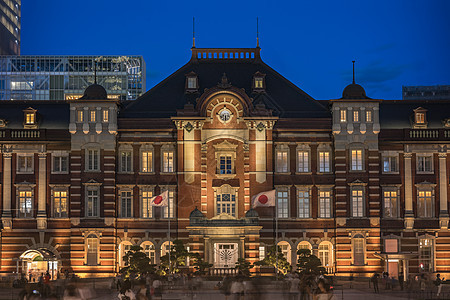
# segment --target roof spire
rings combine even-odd
[[[355,84],[355,60],[352,61],[353,65],[353,79],[352,83]]]
[[[97,58],[95,58],[94,61],[95,61],[94,68],[94,84],[97,84]]]
[[[195,48],[195,17],[193,17],[193,46],[191,47]]]
[[[256,30],[257,44],[257,48],[259,48],[259,19],[257,16],[256,21]]]

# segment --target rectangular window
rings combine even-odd
[[[398,198],[397,191],[384,191],[383,193],[384,213],[384,217],[389,218],[394,218],[398,217]]]
[[[263,246],[259,246],[259,260],[261,260],[265,259],[265,247]]]
[[[83,122],[83,112],[82,110],[78,110],[77,113],[77,118],[78,122]]]
[[[418,217],[428,218],[433,217],[432,206],[433,198],[432,191],[430,190],[426,191],[422,190],[418,190]]]
[[[33,195],[32,191],[20,191],[19,194],[19,212],[18,217],[23,218],[29,218],[33,217]]]
[[[363,217],[364,215],[364,210],[363,212],[364,206],[363,193],[362,189],[356,189],[352,190],[352,217]]]
[[[319,152],[319,172],[323,173],[330,172],[330,153],[328,152]]]
[[[425,122],[425,114],[423,113],[416,113],[416,123],[419,124],[424,124]]]
[[[419,263],[420,271],[423,272],[433,272],[433,263],[434,259],[433,250],[433,240],[431,239],[420,239],[419,242]]]
[[[105,123],[109,122],[109,111],[105,109],[105,111],[104,109],[102,115],[103,117],[103,122]]]
[[[35,124],[35,113],[26,113],[26,119],[25,123],[28,124]]]
[[[169,189],[168,196],[168,207],[162,207],[162,212],[163,218],[168,218],[168,215],[170,218],[174,218],[174,196],[175,192],[174,191]]]
[[[276,165],[277,167],[277,172],[283,173],[287,173],[288,171],[288,151],[286,150],[278,150],[277,153]]]
[[[310,192],[307,190],[299,190],[297,194],[298,198],[298,217],[301,218],[309,218],[310,216]]]
[[[397,163],[397,157],[395,156],[386,156],[384,157],[383,158],[383,172],[387,173],[390,172],[398,172]]]
[[[31,155],[18,155],[18,171],[20,172],[29,173],[33,173],[33,156]]]
[[[331,216],[331,192],[329,191],[320,191],[319,194],[319,217],[322,218],[330,218]]]
[[[90,113],[90,122],[96,122],[96,112],[95,110],[91,110]]]
[[[144,172],[151,172],[153,171],[152,166],[153,168],[152,156],[153,152],[149,151],[145,151],[141,153],[142,157],[142,167],[141,171]]]
[[[94,189],[96,190],[88,190],[87,193],[86,217],[98,217],[99,211],[99,194],[98,190]]]
[[[372,111],[366,111],[366,122],[370,123],[371,121],[372,123]]]
[[[347,121],[346,118],[346,111],[345,109],[341,109],[340,112],[340,122],[343,123]]]
[[[352,170],[359,170],[357,171],[363,170],[363,163],[362,154],[362,150],[352,150],[351,153],[352,165],[351,163]]]
[[[217,215],[224,213],[234,216],[236,215],[236,194],[234,190],[230,190],[232,191],[222,191],[222,194],[218,193],[216,196],[216,203]]]
[[[68,217],[68,204],[67,191],[54,191],[53,194],[53,217],[58,218],[64,218]]]
[[[163,172],[169,173],[174,172],[174,152],[172,151],[164,151],[163,154]],[[230,163],[231,165],[231,162]]]
[[[361,237],[354,238],[354,265],[359,266],[365,265],[364,264],[364,238],[359,235],[357,235]]]
[[[142,207],[142,218],[152,218],[153,216],[153,208],[151,205],[151,199],[153,196],[153,192],[151,191],[142,191],[142,201],[141,199]]]
[[[124,151],[121,151],[120,154],[120,164],[121,168],[120,171],[123,172],[131,172],[132,170],[132,152],[128,150]]]
[[[298,151],[297,160],[298,158],[298,172],[309,172],[309,152],[307,151]]]
[[[263,78],[257,77],[255,79],[255,89],[262,89],[263,87]]]
[[[398,253],[398,239],[392,238],[391,238],[383,240],[385,241],[385,252],[388,253]]]
[[[232,174],[232,157],[227,155],[222,155],[224,156],[220,156],[219,161],[219,174]]]
[[[353,112],[353,121],[355,122],[359,122],[359,111],[355,110]]]
[[[131,191],[122,191],[121,194],[121,205],[120,210],[121,208],[121,214],[120,214],[122,218],[131,218],[132,216],[132,195]]]
[[[87,152],[88,156],[88,160],[87,169],[89,171],[98,171],[99,169],[99,150],[95,149],[89,149]]]
[[[68,172],[68,156],[53,156],[53,172],[58,173],[64,173]]]
[[[281,190],[277,191],[277,214],[278,218],[287,218],[289,217],[288,213],[289,199],[289,194],[287,190]]]
[[[197,78],[193,77],[189,77],[188,80],[188,89],[196,89],[197,87]]]
[[[417,171],[420,172],[431,172],[433,171],[432,166],[432,156],[417,156]]]

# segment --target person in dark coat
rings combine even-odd
[[[375,293],[379,293],[379,289],[378,284],[379,275],[378,273],[374,273],[371,279],[373,284],[374,290]]]

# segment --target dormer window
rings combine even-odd
[[[6,123],[7,123],[5,119],[0,119],[0,128],[5,127],[6,127]]]
[[[421,107],[414,109],[414,122],[413,127],[416,128],[426,128],[427,126],[427,121],[426,114],[427,110]]]
[[[197,92],[198,90],[198,77],[196,73],[192,72],[186,74],[186,83],[185,88],[187,93]]]
[[[30,107],[24,110],[24,128],[36,128],[36,110]]]
[[[258,72],[257,71],[254,75],[253,80],[253,91],[256,92],[260,92],[265,90],[265,74]]]

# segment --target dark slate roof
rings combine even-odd
[[[273,109],[275,115],[290,118],[300,117],[319,118],[330,118],[331,114],[328,110],[310,96],[274,70],[261,60],[259,54],[259,48],[245,49],[194,49],[192,57],[190,61],[157,85],[141,96],[132,103],[123,108],[120,114],[120,118],[156,118],[176,116],[176,109],[182,109],[187,102],[193,103],[208,88],[216,87],[225,73],[229,83],[235,87],[244,89],[249,98],[253,98],[255,103],[263,102],[268,109]],[[196,55],[204,51],[227,51],[235,53],[244,50],[253,51],[255,58],[251,59],[225,59],[221,58],[197,59]],[[199,82],[199,94],[185,94],[185,75],[194,71],[198,76]],[[265,74],[266,93],[256,94],[252,93],[252,85],[253,75],[258,71]]]
[[[441,122],[445,119],[450,118],[450,100],[431,100],[427,101],[421,100],[385,100],[380,103],[380,123],[381,129],[396,129],[411,128],[413,117],[414,115],[413,110],[419,107],[421,107],[427,110],[426,118],[428,123],[427,128],[443,128],[443,123]]]
[[[69,104],[64,101],[44,100],[41,101],[37,100],[6,100],[4,101],[0,101],[0,119],[5,119],[7,123],[6,129],[23,129],[24,115],[23,109],[24,110],[30,107],[37,110],[36,115],[39,128],[46,129],[68,129],[69,121]]]

